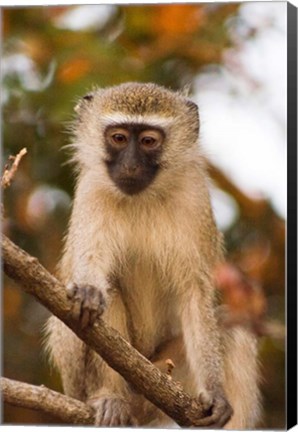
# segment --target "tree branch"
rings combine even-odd
[[[71,424],[88,425],[92,424],[94,421],[94,412],[92,408],[84,403],[49,389],[44,386],[36,386],[21,382],[5,378],[1,378],[1,389],[4,402],[17,406],[41,411],[45,413],[53,415],[65,423]]]
[[[72,316],[71,312],[72,302],[67,298],[65,287],[53,276],[34,258],[21,249],[3,235],[2,240],[2,253],[5,273],[14,280],[22,285],[25,291],[32,295],[76,333],[78,337],[95,351],[114,369],[120,374],[150,401],[162,410],[182,427],[191,426],[200,426],[200,420],[204,417],[203,409],[198,400],[192,398],[182,390],[181,386],[173,381],[168,375],[162,373],[148,360],[123,339],[118,332],[106,325],[102,319],[98,318],[92,327],[81,329]]]
[[[256,219],[258,220],[263,218],[265,213],[269,211],[267,201],[263,199],[252,199],[240,189],[218,168],[209,161],[208,164],[208,171],[211,178],[218,184],[221,189],[225,191],[233,197],[237,202],[243,215],[246,217],[254,220],[254,224]]]

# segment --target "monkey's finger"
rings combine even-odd
[[[134,416],[130,416],[126,424],[128,426],[136,427],[140,425],[139,424]]]
[[[76,295],[78,288],[77,284],[71,282],[66,285],[66,293],[68,298],[71,299]]]
[[[90,310],[87,308],[83,308],[82,306],[81,310],[80,319],[81,326],[83,329],[89,326],[90,324]]]
[[[113,425],[124,426],[138,426],[138,423],[135,417],[130,413],[129,409],[123,409],[119,411],[113,419],[112,423]]]
[[[218,422],[211,426],[214,428],[223,428],[227,423],[230,420],[231,416],[232,415],[224,414],[218,421]]]
[[[75,300],[73,303],[71,312],[74,319],[78,320],[80,319],[81,311],[81,301],[79,300]]]
[[[121,413],[120,416],[120,421],[119,425],[122,426],[134,426],[134,427],[138,426],[138,422],[136,421],[135,417],[132,416],[127,413]]]
[[[84,288],[86,289],[85,293],[85,297],[82,304],[82,320],[84,316],[84,326],[92,325],[95,321],[97,317],[101,316],[105,309],[106,305],[104,298],[101,292],[95,287],[89,285]]]
[[[99,318],[102,314],[102,311],[100,310],[92,311],[91,309],[90,314],[89,322],[90,320],[90,325],[94,324],[94,323],[98,317]]]
[[[81,315],[81,310],[82,302],[84,298],[85,294],[85,289],[81,286],[79,286],[75,283],[71,282],[66,285],[66,293],[68,298],[72,300],[72,307],[71,312],[73,316],[76,320],[79,320]]]
[[[105,298],[101,291],[98,291],[97,296],[98,294],[97,303],[97,308],[98,316],[103,315],[101,314],[105,311],[107,304]]]
[[[90,310],[89,313],[90,311],[89,321],[90,325],[94,324],[94,323],[99,315],[97,311],[94,311]]]
[[[92,312],[97,312],[98,316],[102,314],[105,308],[106,304],[104,297],[100,289],[91,285],[87,285],[86,288],[86,293],[84,301],[84,307],[88,307]]]
[[[95,421],[95,426],[101,426],[103,421],[105,409],[106,399],[102,399],[104,400],[98,400],[94,403],[91,404],[94,408],[96,410]]]
[[[95,423],[94,421],[95,426],[102,426],[103,424],[102,425],[103,421],[103,412],[99,411],[101,412],[96,412],[95,421]]]
[[[223,427],[231,417],[233,413],[233,411],[231,407],[228,403],[224,398],[216,398],[213,405],[212,410],[212,415],[206,417],[200,420],[199,425],[200,426],[211,427],[215,428],[216,427]]]
[[[102,419],[101,422],[101,426],[116,426],[118,425],[117,418],[115,415],[113,418],[113,411],[111,408],[110,404],[107,404],[107,407],[103,413]]]
[[[204,410],[205,411],[207,411],[212,407],[213,399],[210,393],[206,391],[203,391],[199,394],[198,399]]]
[[[106,401],[104,409],[102,421],[101,425],[104,426],[116,426],[125,425],[121,423],[121,416],[122,408],[125,410],[125,407],[122,407],[122,402],[121,400],[120,402],[116,399],[114,400],[112,399]]]
[[[231,417],[233,413],[233,411],[231,407],[225,400],[222,400],[214,407],[213,412],[213,417],[217,418],[217,422],[216,420],[215,425],[217,427],[223,427],[228,421]]]

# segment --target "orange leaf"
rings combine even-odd
[[[266,311],[266,300],[260,286],[253,280],[247,277],[235,266],[229,263],[225,263],[218,266],[215,273],[215,281],[218,288],[223,292],[224,302],[229,308],[231,313],[237,315],[248,316],[252,321],[262,319]]]
[[[63,64],[60,68],[58,72],[58,80],[63,83],[68,83],[76,81],[88,73],[91,69],[91,63],[88,59],[84,58],[76,58],[68,61]]]
[[[173,5],[166,5],[160,6],[155,9],[156,13],[154,17],[154,26],[157,31],[165,35],[169,36],[193,33],[200,27],[204,20],[205,16],[204,9],[202,6],[188,4],[182,5],[177,4]]]

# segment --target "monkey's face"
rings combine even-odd
[[[147,188],[152,182],[158,173],[160,157],[162,153],[165,134],[163,128],[153,127],[147,124],[139,124],[135,123],[125,124],[125,123],[106,127],[104,134],[104,139],[107,156],[105,160],[109,176],[119,189],[126,194],[132,195],[140,192]]]
[[[83,168],[94,175],[94,179],[101,188],[105,188],[110,193],[121,192],[121,199],[125,195],[140,195],[148,192],[152,196],[163,195],[177,182],[183,177],[185,172],[195,159],[198,149],[199,116],[197,106],[191,101],[180,94],[152,84],[132,83],[126,83],[118,86],[97,90],[85,96],[76,107],[77,117],[73,127],[75,140],[72,147],[75,151],[73,159],[78,163],[79,168]]]

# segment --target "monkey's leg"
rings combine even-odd
[[[46,335],[46,350],[49,356],[51,362],[58,370],[61,377],[64,393],[69,396],[83,401],[86,399],[85,388],[85,369],[86,345],[61,321],[57,317],[53,316],[48,320],[45,331]]]
[[[87,397],[87,402],[95,408],[96,412],[96,419],[95,424],[98,426],[123,426],[136,425],[136,421],[131,411],[131,392],[127,383],[118,373],[108,366],[106,362],[94,351],[89,350],[86,359],[86,374],[85,381]],[[101,318],[110,326],[119,331],[124,338],[129,341],[129,336],[127,318],[127,312],[121,298],[120,293],[114,292],[111,296],[108,306]]]
[[[240,327],[236,327],[229,330],[223,330],[225,347],[225,371],[224,386],[229,400],[235,412],[225,427],[227,429],[255,429],[259,420],[261,411],[259,382],[259,370],[257,356],[257,345],[256,338],[249,331]]]

